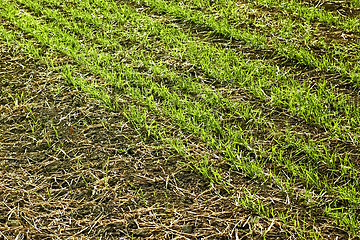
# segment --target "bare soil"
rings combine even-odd
[[[160,147],[154,142],[144,143],[139,134],[126,119],[121,112],[113,112],[105,108],[101,103],[71,86],[56,72],[52,72],[43,64],[28,56],[23,55],[14,49],[1,45],[0,56],[0,175],[0,239],[264,239],[285,239],[296,238],[296,235],[289,235],[291,228],[279,220],[265,220],[252,211],[240,207],[237,201],[242,196],[227,193],[220,186],[212,185],[197,172],[193,170],[187,160],[165,146]],[[231,171],[232,186],[239,192],[252,186],[258,189],[258,194],[264,202],[268,202],[278,210],[298,209],[301,219],[319,217],[314,226],[319,229],[330,239],[345,239],[349,237],[347,233],[337,229],[326,219],[321,218],[321,209],[305,209],[300,200],[287,203],[284,196],[279,193],[275,186],[271,186],[246,177],[239,172]],[[219,169],[229,172],[229,164],[219,161]],[[200,141],[197,146],[192,146],[195,158],[201,147]]]
[[[105,108],[97,101],[70,86],[56,73],[51,72],[46,66],[3,45],[0,51],[0,175],[0,239],[100,239],[182,239],[227,239],[243,236],[245,240],[259,237],[270,223],[257,223],[262,228],[248,229],[255,223],[248,221],[255,216],[237,206],[235,200],[227,196],[226,192],[213,188],[185,163],[184,159],[169,149],[142,142],[138,134],[121,113],[112,112]],[[279,231],[272,234],[272,239],[283,239],[282,231],[275,227]]]

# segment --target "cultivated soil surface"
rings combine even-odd
[[[209,187],[209,183],[187,165],[185,160],[171,150],[144,144],[137,133],[122,114],[109,111],[97,101],[68,85],[59,74],[49,71],[45,65],[12,49],[2,45],[0,52],[0,170],[0,239],[176,239],[193,239],[197,238],[220,239],[236,238],[251,239],[264,233],[271,223],[258,222],[259,229],[249,229],[249,213],[238,207],[235,200],[226,196],[222,191]],[[274,239],[282,239],[282,231],[272,224],[270,237]]]
[[[88,69],[69,57],[56,53],[52,59],[57,67],[49,69],[46,64],[0,42],[0,239],[167,239],[300,239],[302,229],[311,239],[317,239],[317,234],[325,239],[359,239],[336,222],[342,215],[332,217],[325,214],[326,206],[332,206],[336,210],[349,205],[346,201],[332,204],[339,195],[309,187],[309,192],[313,191],[317,197],[314,204],[305,201],[302,197],[307,189],[304,179],[295,186],[290,196],[273,182],[251,176],[222,158],[224,152],[208,149],[198,135],[186,132],[179,141],[189,143],[185,156],[179,154],[165,143],[150,138],[130,122],[121,107],[115,111],[108,109],[98,100],[74,87],[55,69],[64,64],[72,64],[82,70],[79,74],[102,81],[99,76],[91,76]],[[276,143],[290,126],[293,132],[314,142],[321,144],[340,156],[347,156],[356,170],[360,169],[359,147],[350,142],[328,137],[332,132],[292,114],[286,107],[274,107],[239,87],[227,86],[220,80],[212,78],[201,68],[176,57],[167,58],[164,52],[153,59],[168,63],[168,68],[180,74],[186,72],[204,80],[204,85],[211,87],[233,102],[243,101],[264,113],[264,119],[279,129],[278,137],[270,135],[267,128],[249,129],[259,141],[270,145]],[[359,88],[339,73],[316,69],[280,55],[274,47],[267,49],[255,49],[194,23],[163,16],[165,24],[172,24],[194,36],[201,42],[207,41],[211,45],[227,47],[242,53],[250,60],[263,60],[277,66],[301,83],[305,83],[315,90],[325,80],[330,90],[346,95],[355,102],[359,102]],[[314,42],[308,46],[316,57],[321,57],[326,51],[315,44],[317,40],[349,46],[360,38],[358,33],[344,32],[340,29],[315,22],[312,29],[316,29]],[[359,16],[360,9],[354,8],[346,1],[341,4],[308,0],[303,3],[354,18]],[[231,189],[211,183],[197,168],[205,156]],[[279,8],[270,8],[258,6],[253,17],[258,18],[261,14],[296,20],[298,17]],[[172,121],[147,109],[146,116],[168,131],[182,131]],[[347,179],[342,177],[339,168],[332,174],[333,170],[321,164],[318,170],[323,176],[331,176],[329,186],[347,184]],[[306,158],[304,151],[290,145],[281,154],[289,157],[295,166]],[[286,176],[286,168],[269,160],[263,167],[264,172]],[[159,13],[141,3],[130,2],[135,9],[159,19],[165,14]],[[246,126],[251,120],[237,119],[224,119],[224,126]],[[349,53],[348,61],[357,65],[357,49],[348,47]],[[20,30],[12,23],[0,19],[0,24],[8,30]],[[276,214],[266,213],[269,217],[261,216],[259,206],[264,206],[274,210]],[[123,94],[121,104],[132,106],[138,104]],[[36,41],[30,33],[25,33],[36,48],[47,48]],[[103,87],[116,92],[115,86],[103,81]],[[239,203],[247,196],[254,197],[256,202]],[[135,70],[141,73],[148,73],[141,63]],[[171,81],[159,77],[158,83],[172,85]],[[238,26],[255,30],[255,26]],[[239,145],[239,152],[248,151]],[[359,209],[354,207],[355,216]],[[332,139],[326,142],[321,139]]]

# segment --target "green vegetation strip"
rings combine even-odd
[[[260,156],[267,154],[265,150],[261,151],[262,145],[258,145],[260,150],[255,151],[253,146],[258,144],[256,139],[237,126],[224,125],[218,120],[225,117],[215,110],[227,100],[221,100],[219,95],[213,94],[211,99],[211,91],[203,92],[205,101],[198,101],[194,102],[187,100],[186,96],[180,96],[173,92],[169,92],[166,86],[152,81],[152,77],[145,77],[133,68],[120,63],[112,62],[112,56],[93,48],[88,52],[89,44],[81,44],[79,40],[58,28],[54,26],[46,30],[46,25],[43,21],[38,29],[31,26],[39,26],[35,20],[26,14],[22,18],[24,25],[17,21],[18,26],[35,37],[44,44],[55,48],[74,58],[80,65],[84,65],[93,72],[101,76],[132,97],[146,105],[148,109],[172,118],[183,129],[187,132],[194,132],[199,135],[213,148],[226,149],[228,158],[233,161],[234,165],[240,167],[248,174],[268,179],[269,175],[264,173],[261,167],[264,159]],[[286,163],[289,171],[293,172],[295,178],[287,184],[283,183],[282,177],[271,177],[279,181],[279,186],[290,186],[291,190],[296,188],[293,181],[299,177],[308,182],[307,187],[318,189],[324,187],[321,179],[314,168],[308,168],[300,164],[293,166],[288,158],[281,159],[282,155],[274,149],[273,160],[282,165]],[[185,76],[178,76],[174,73],[167,71],[165,66],[159,66],[156,70],[152,58],[143,56],[139,53],[135,59],[136,53],[133,53],[132,63],[141,62],[146,66],[153,68],[151,73],[160,73],[167,77],[173,74],[171,81],[174,84],[186,84],[191,81],[181,79]],[[260,153],[258,162],[254,162],[251,158],[241,158],[238,154],[239,146],[244,146],[249,152]],[[157,139],[161,138],[162,134],[157,132],[157,124],[144,122],[143,125],[147,126],[149,133]],[[342,194],[353,203],[357,203],[357,190],[352,189]],[[248,111],[252,116],[257,115],[250,109],[243,106],[235,117],[240,117]],[[336,195],[338,190],[346,191],[347,186],[343,188],[325,187],[326,191]],[[263,117],[259,114],[255,119],[256,127],[267,126],[262,123]],[[75,84],[79,85],[83,84],[86,91],[94,91],[95,87],[86,89],[87,84],[81,79]],[[64,73],[69,79],[73,79],[70,68],[64,68]],[[2,31],[4,38],[15,38]],[[45,37],[50,33],[55,34],[50,38]],[[209,104],[214,107],[209,112]],[[120,50],[120,45],[113,47]],[[355,232],[357,225],[352,225]],[[342,212],[335,209],[336,214]],[[238,107],[242,105],[231,105]],[[341,200],[345,198],[340,195]],[[112,105],[110,100],[108,105]],[[250,78],[245,81],[253,80]]]
[[[160,12],[172,15],[180,19],[190,21],[200,26],[204,26],[211,29],[215,32],[231,38],[242,41],[247,45],[257,48],[268,48],[269,42],[279,55],[295,61],[306,66],[320,69],[324,71],[339,73],[348,79],[355,86],[359,86],[360,72],[359,65],[349,62],[349,58],[344,58],[349,54],[347,53],[351,47],[338,45],[334,50],[330,49],[325,42],[317,43],[315,47],[323,47],[326,51],[322,52],[321,56],[316,57],[308,48],[308,46],[303,46],[303,42],[307,43],[310,40],[305,37],[310,35],[305,33],[304,41],[300,41],[292,39],[280,41],[275,38],[267,40],[265,32],[266,28],[263,32],[257,33],[253,33],[246,29],[240,29],[233,26],[232,22],[225,18],[218,20],[217,15],[204,13],[204,10],[193,10],[191,6],[181,5],[178,1],[156,0],[144,0],[143,3]],[[292,27],[292,22],[280,20],[285,23],[284,30],[278,32],[284,31],[283,35],[292,35],[288,32]],[[354,63],[360,56],[357,51],[354,51],[355,56]],[[277,29],[273,29],[268,32],[275,32]],[[297,38],[302,39],[302,33]],[[358,49],[357,45],[353,46]]]
[[[350,18],[344,17],[340,15],[335,15],[323,9],[312,6],[307,6],[302,4],[301,1],[293,0],[289,1],[275,0],[255,0],[253,1],[249,1],[257,4],[257,5],[275,8],[280,8],[280,10],[285,11],[291,12],[299,17],[304,21],[309,23],[314,22],[320,22],[326,24],[330,26],[336,26],[341,28],[346,31],[351,32],[360,32],[360,20],[357,18]]]
[[[350,0],[352,8],[353,7],[355,7],[360,8],[360,0]]]

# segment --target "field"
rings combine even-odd
[[[0,0],[0,239],[281,239],[360,239],[360,1],[266,0]]]

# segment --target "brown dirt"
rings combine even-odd
[[[190,168],[182,163],[184,159],[167,148],[144,144],[137,133],[121,113],[110,112],[97,101],[67,85],[60,76],[51,72],[42,64],[11,49],[1,46],[0,55],[0,113],[0,162],[1,166],[0,193],[0,239],[68,239],[94,239],[100,236],[104,239],[174,239],[192,239],[206,237],[210,239],[227,239],[247,233],[249,213],[238,207],[232,198],[222,196],[216,188],[209,188],[209,184]],[[257,236],[255,229],[247,236]],[[37,122],[33,132],[30,126]]]
[[[186,163],[186,159],[166,147],[160,147],[153,143],[145,144],[126,118],[119,112],[112,112],[106,109],[96,100],[66,84],[63,79],[32,58],[20,54],[16,50],[1,46],[0,55],[0,91],[0,162],[1,166],[0,193],[0,238],[7,239],[218,239],[261,239],[265,236],[269,239],[296,239],[296,235],[286,235],[293,230],[278,219],[267,220],[250,211],[240,207],[235,199],[241,197],[242,189],[260,185],[259,198],[265,203],[273,205],[275,209],[284,211],[291,206],[292,210],[299,209],[302,217],[311,212],[310,219],[322,212],[315,209],[303,209],[300,199],[286,204],[285,197],[279,193],[277,187],[262,183],[247,177],[236,171],[231,173],[232,185],[240,195],[230,195],[220,187],[213,187]],[[320,219],[314,227],[319,228],[331,239],[346,239],[348,233],[333,229],[331,224]],[[217,165],[225,172],[229,172],[229,165],[220,161]],[[195,155],[202,151],[198,145],[189,148]]]

